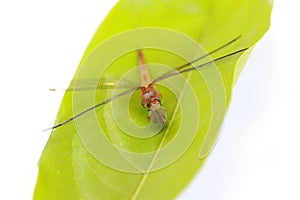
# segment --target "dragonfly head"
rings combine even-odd
[[[156,111],[160,109],[161,108],[161,104],[159,103],[156,103],[152,104],[151,108],[150,106],[151,111]]]
[[[155,123],[159,123],[164,124],[166,120],[166,113],[164,108],[162,107],[161,102],[159,98],[151,98],[149,104],[149,116]]]
[[[149,104],[149,109],[152,111],[156,111],[160,109],[161,109],[161,102],[159,98],[155,97],[154,97],[150,99]]]

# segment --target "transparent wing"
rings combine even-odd
[[[107,99],[106,100],[92,106],[86,109],[70,118],[60,123],[56,124],[56,125],[46,129],[44,131],[55,129],[66,124],[67,124],[77,118],[89,112],[110,102],[120,97],[131,93],[139,89],[139,87],[133,87],[135,88],[131,88],[112,97]]]
[[[75,80],[71,81],[70,86],[66,89],[58,89],[52,88],[48,90],[53,91],[64,91],[68,92],[79,91],[90,91],[94,90],[113,89],[117,88],[120,89],[128,89],[133,88],[139,86],[138,84],[128,81],[113,81],[107,80],[87,79],[77,79],[79,80]]]
[[[238,57],[244,52],[250,48],[244,48],[239,50],[238,50],[225,55],[214,59],[210,61],[203,63],[199,65],[190,67],[185,69],[179,70],[180,71],[172,70],[171,72],[164,74],[161,76],[155,79],[152,83],[154,84],[158,82],[174,76],[196,70],[201,69],[201,70],[210,69],[211,67],[212,66],[220,64],[229,62],[234,60]]]
[[[239,36],[233,39],[221,46],[211,51],[206,54],[203,55],[196,59],[179,66],[178,66],[172,70],[162,75],[163,76],[167,74],[171,73],[175,71],[180,71],[189,66],[190,66],[195,63],[209,57],[210,56],[211,56],[216,53],[219,52],[229,46],[234,43],[242,37],[242,35]]]

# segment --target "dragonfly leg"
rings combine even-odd
[[[148,115],[147,118],[150,119],[151,117],[151,111],[148,111]]]
[[[163,107],[161,107],[161,110],[166,111],[168,111]]]

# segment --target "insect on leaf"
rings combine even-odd
[[[60,125],[54,128],[39,161],[39,173],[33,199],[174,199],[187,185],[199,170],[215,144],[229,103],[233,87],[245,63],[254,46],[269,27],[272,4],[270,0],[212,0],[208,1],[202,0],[121,0],[113,8],[97,30],[84,54],[72,81],[63,98],[55,123]],[[151,77],[162,96],[162,106],[166,113],[166,124],[155,123],[147,119],[148,112],[141,105],[141,95],[139,90],[140,78],[137,50],[142,50]],[[136,87],[122,87],[110,88],[112,84],[103,85],[102,80],[114,80],[126,86],[137,83]],[[182,69],[176,68],[197,59],[202,58]],[[85,82],[88,90],[80,89]],[[85,80],[92,80],[86,84]]]

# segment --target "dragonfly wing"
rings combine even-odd
[[[179,66],[168,72],[165,74],[171,73],[175,71],[179,71],[193,64],[210,57],[211,56],[216,53],[224,49],[234,43],[242,37],[242,35],[239,36],[233,39],[221,46],[201,56],[196,59]]]
[[[220,57],[214,59],[210,61],[205,62],[199,65],[188,68],[178,71],[175,70],[169,73],[164,74],[161,76],[155,79],[152,83],[154,84],[158,82],[174,76],[196,70],[200,69],[203,70],[209,69],[213,66],[220,65],[218,64],[226,63],[232,61],[234,61],[238,57],[244,52],[250,48],[243,48]]]
[[[81,91],[91,91],[95,90],[114,89],[128,89],[133,88],[138,86],[138,84],[133,83],[129,81],[111,81],[107,80],[89,79],[77,79],[79,80],[75,80],[71,81],[70,86],[66,89],[62,89],[63,92],[64,91],[68,92]],[[50,89],[50,91],[56,91],[61,90],[61,89]]]
[[[67,124],[72,121],[87,113],[104,105],[110,102],[123,96],[131,93],[139,89],[139,87],[134,87],[129,89],[103,101],[82,111],[70,118],[64,121],[59,123],[52,127],[45,129],[44,131],[55,129],[66,124]]]

